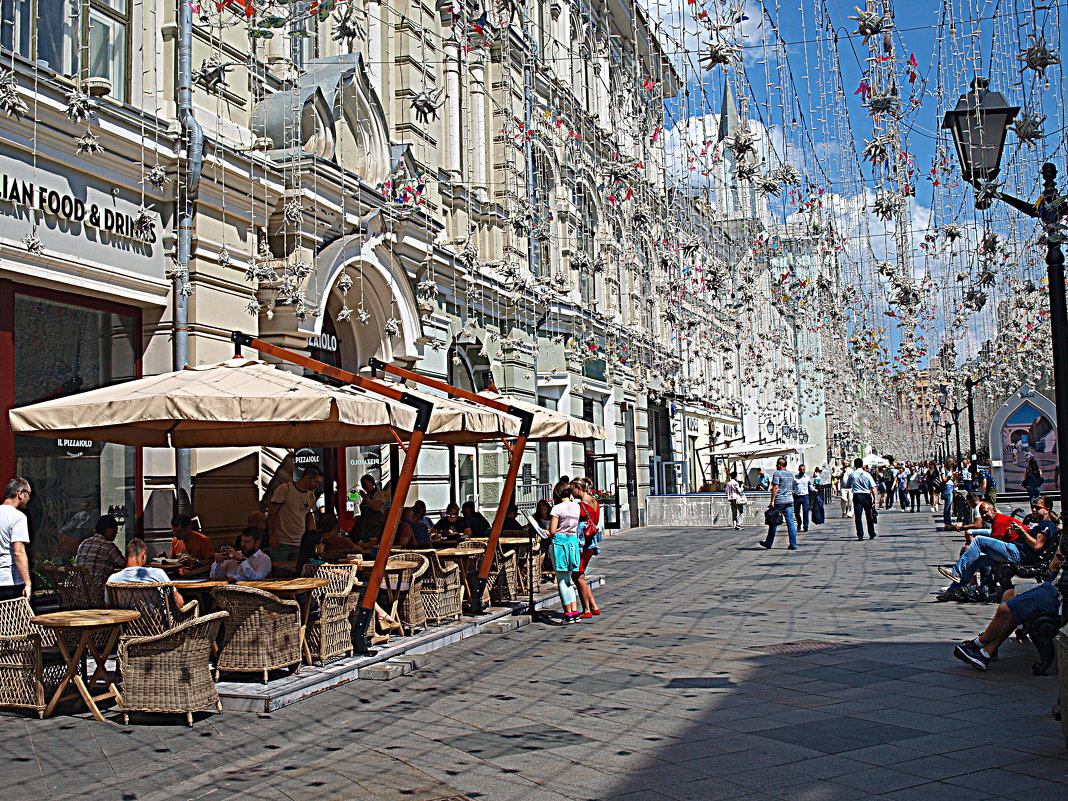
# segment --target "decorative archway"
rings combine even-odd
[[[1056,406],[1050,399],[1025,384],[1016,392],[1009,396],[993,417],[988,435],[991,459],[1002,465],[995,469],[998,485],[1002,492],[1019,490],[1028,462],[1033,459],[1037,462],[1050,487],[1057,464]]]
[[[397,361],[409,365],[421,358],[422,330],[417,301],[411,282],[404,269],[386,245],[386,239],[381,236],[368,237],[351,235],[339,239],[326,246],[316,257],[316,269],[308,281],[308,298],[318,306],[319,315],[302,323],[299,330],[311,337],[322,334],[323,319],[329,315],[337,332],[341,363],[351,369],[362,368],[372,356],[387,362]],[[344,272],[351,281],[351,286],[345,294],[338,285]],[[351,312],[337,319],[346,306]]]

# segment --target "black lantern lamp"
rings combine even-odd
[[[941,417],[941,413],[938,408],[934,408],[931,413],[931,417],[933,421],[936,426],[940,424]]]
[[[1011,106],[1000,92],[988,90],[989,82],[986,78],[976,76],[972,82],[970,90],[959,98],[956,107],[945,114],[942,127],[950,131],[957,153],[963,178],[974,187],[981,188],[975,204],[978,209],[989,208],[993,199],[993,184],[999,173],[1008,128],[1020,111],[1019,107]]]

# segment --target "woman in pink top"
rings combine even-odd
[[[580,505],[581,535],[580,539],[581,553],[580,567],[576,575],[578,594],[583,610],[580,618],[588,619],[601,614],[591,589],[586,581],[585,574],[589,563],[593,556],[598,554],[600,550],[597,544],[599,540],[599,524],[601,512],[600,504],[592,493],[593,489],[592,483],[588,478],[582,477],[572,480],[572,496]]]
[[[580,569],[580,548],[577,534],[580,514],[579,504],[572,501],[570,484],[561,484],[554,488],[554,505],[551,510],[549,532],[552,545],[553,562],[560,598],[568,625],[576,623],[580,614],[577,610],[577,594],[574,574]]]

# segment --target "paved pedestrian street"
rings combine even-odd
[[[390,682],[356,681],[268,715],[232,713],[199,716],[192,730],[181,719],[139,717],[126,727],[113,709],[106,724],[67,714],[46,721],[9,715],[3,719],[4,768],[0,796],[7,801],[38,799],[287,799],[312,801],[470,799],[486,801],[784,799],[788,801],[873,799],[1065,801],[1068,759],[1059,725],[1050,715],[1058,678],[1031,676],[1032,647],[1011,642],[985,675],[951,658],[951,644],[980,631],[994,607],[936,603],[937,565],[948,563],[960,548],[953,535],[935,532],[930,514],[883,513],[877,540],[856,542],[850,520],[838,520],[836,511],[828,524],[802,535],[799,551],[761,550],[757,529],[637,529],[609,539],[596,568],[609,582],[598,592],[604,615],[570,627],[537,623],[506,634],[478,636],[429,655],[415,673]]]

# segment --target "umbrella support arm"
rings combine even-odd
[[[489,576],[503,526],[512,498],[526,444],[534,421],[534,414],[502,402],[402,368],[387,364],[374,357],[368,362],[374,376],[379,372],[386,373],[427,386],[519,418],[520,422],[519,434],[513,445],[505,444],[510,454],[509,463],[497,511],[492,524],[485,552],[480,566],[476,588],[471,602],[474,613],[481,612],[482,597],[489,580]]]
[[[370,653],[366,632],[371,622],[377,597],[408,493],[410,488],[422,443],[429,426],[434,407],[433,403],[377,381],[370,381],[352,372],[340,369],[295,352],[263,341],[235,330],[231,336],[239,357],[241,347],[246,346],[275,357],[411,406],[416,410],[416,419],[399,476],[392,493],[392,500],[379,543],[375,561],[357,615],[355,644],[357,652],[365,654]]]

